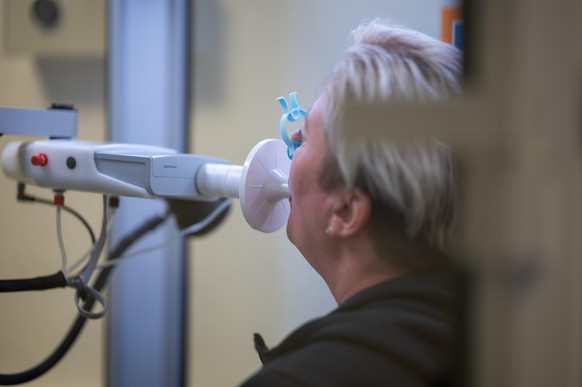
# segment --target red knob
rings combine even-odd
[[[44,166],[48,164],[48,157],[46,153],[39,153],[38,155],[34,155],[31,157],[31,161],[32,165],[39,166]]]

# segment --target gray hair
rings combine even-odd
[[[370,196],[373,206],[374,237],[378,249],[383,249],[387,227],[392,227],[396,218],[410,240],[421,238],[430,245],[444,251],[449,249],[455,215],[455,182],[453,177],[451,153],[447,146],[434,140],[413,140],[403,143],[391,142],[386,134],[373,137],[354,134],[355,128],[342,128],[342,113],[347,103],[428,102],[446,99],[460,92],[461,52],[452,46],[415,31],[377,21],[360,26],[352,32],[354,43],[346,52],[343,58],[332,72],[321,97],[322,117],[329,149],[321,176],[323,186],[330,189],[342,185],[361,188]]]

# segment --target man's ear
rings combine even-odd
[[[363,230],[367,225],[371,215],[372,206],[370,197],[359,188],[354,189],[337,194],[336,202],[333,207],[326,233],[333,237],[346,237],[354,235]]]

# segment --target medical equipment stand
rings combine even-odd
[[[109,9],[109,97],[108,102],[110,141],[161,145],[183,152],[186,143],[189,83],[188,70],[190,2],[186,0],[159,0],[151,1],[131,0],[121,1],[109,0]],[[131,386],[185,386],[186,316],[187,271],[183,241],[117,269],[110,282],[111,313],[108,320],[106,357],[107,385],[112,387]],[[113,229],[117,238],[127,232],[141,219],[162,209],[163,203],[144,199],[124,199]],[[165,225],[162,230],[140,242],[146,245],[155,244],[164,240],[175,231],[171,225]]]

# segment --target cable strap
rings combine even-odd
[[[80,286],[76,289],[74,297],[76,306],[80,314],[84,317],[88,319],[97,319],[101,318],[105,316],[108,310],[108,304],[107,300],[100,292],[95,289],[91,287],[85,286]],[[101,310],[96,312],[92,312],[90,307],[87,308],[88,302],[87,304],[88,297],[93,299],[101,305]],[[83,282],[79,280],[79,282]]]

